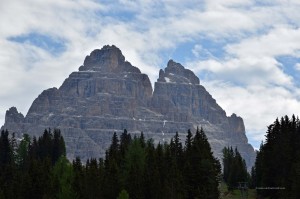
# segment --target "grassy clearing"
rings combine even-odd
[[[229,192],[227,189],[227,185],[223,182],[222,181],[220,188],[221,195],[221,199],[241,199],[241,195],[240,190],[234,190]],[[246,199],[256,199],[256,190],[254,189],[249,189],[248,192],[248,198]]]

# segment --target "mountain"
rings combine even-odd
[[[131,65],[122,54],[121,50],[116,47],[107,45],[101,49],[94,50],[85,59],[83,65],[79,67],[79,71],[71,73],[59,89],[51,88],[42,92],[34,101],[25,118],[14,106],[6,112],[5,123],[2,128],[15,132],[19,136],[23,133],[27,133],[32,136],[39,136],[45,128],[60,128],[65,139],[68,159],[74,159],[77,155],[83,159],[94,157],[103,157],[110,143],[113,132],[121,133],[125,129],[134,134],[143,131],[146,138],[153,138],[156,143],[170,140],[177,130],[183,142],[188,128],[195,132],[196,127],[203,127],[216,157],[221,158],[222,154],[221,150],[227,146],[238,147],[249,168],[254,164],[255,154],[253,147],[248,143],[242,118],[233,114],[227,118],[226,113],[200,83],[199,78],[190,70],[170,59],[165,70],[159,70],[159,77],[154,86],[154,92],[148,76],[144,74],[136,67]]]

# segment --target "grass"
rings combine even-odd
[[[229,192],[227,188],[227,186],[223,181],[220,186],[221,199],[241,199],[241,195],[240,190],[234,190]],[[249,189],[248,192],[248,198],[246,199],[256,199],[256,190],[254,189]]]

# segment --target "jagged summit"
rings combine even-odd
[[[192,84],[196,84],[196,85],[200,84],[199,78],[190,70],[185,68],[181,64],[176,62],[171,59],[171,60],[168,61],[167,67],[163,70],[161,69],[159,72],[159,77],[158,82],[165,82],[170,83],[168,82],[175,83]]]
[[[8,121],[10,121],[19,122],[24,120],[24,117],[22,113],[19,113],[16,107],[11,107],[10,109],[6,111],[6,116],[5,120]]]
[[[94,50],[85,58],[84,63],[79,69],[79,71],[91,71],[108,72],[119,73],[124,72],[141,73],[139,69],[136,67],[132,66],[129,62],[125,60],[125,58],[120,49],[113,45],[112,46],[106,45],[101,49],[98,49]]]
[[[10,129],[19,130],[21,127],[25,119],[22,113],[18,112],[17,108],[15,107],[11,107],[10,109],[6,111],[5,120],[5,129]]]
[[[110,144],[113,132],[121,133],[125,129],[134,134],[143,131],[145,137],[153,139],[156,143],[170,140],[177,131],[181,140],[185,140],[187,130],[195,131],[197,127],[203,127],[216,157],[221,158],[223,147],[228,146],[237,147],[250,168],[253,164],[255,155],[253,147],[248,144],[243,119],[234,115],[227,117],[226,113],[200,83],[199,78],[190,70],[170,59],[165,70],[160,70],[158,79],[153,90],[149,77],[138,69],[127,62],[120,49],[115,46],[106,45],[101,49],[94,50],[85,58],[84,63],[77,72],[72,72],[59,88],[52,88],[44,91],[34,100],[25,118],[14,106],[7,111],[4,125],[1,129],[7,129],[19,136],[23,133],[28,133],[31,137],[40,135],[47,128],[60,128],[66,142],[67,158],[72,159],[78,156],[85,160],[89,158],[103,157]]]

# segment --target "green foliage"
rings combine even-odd
[[[60,199],[74,199],[75,197],[74,191],[72,186],[74,179],[74,174],[72,166],[66,158],[65,156],[61,156],[56,163],[51,172],[51,177],[53,189],[53,193],[55,193],[55,198]]]
[[[145,149],[142,147],[143,143],[143,139],[142,137],[140,138],[135,138],[129,146],[129,147],[125,156],[125,167],[123,172],[124,178],[124,185],[130,194],[131,198],[137,198],[135,199],[142,198],[143,198],[144,193],[143,188],[144,190],[144,178],[145,162],[146,156]]]
[[[8,136],[9,134],[7,130],[1,132],[0,143],[0,168],[4,168],[3,167],[8,165],[12,162],[13,158],[13,153],[12,148],[10,144],[10,141]]]
[[[188,198],[219,198],[219,193],[218,187],[220,180],[220,176],[221,168],[220,164],[216,158],[214,158],[209,144],[205,135],[203,129],[197,129],[195,136],[192,140],[192,144],[190,150],[186,151],[185,169],[186,175],[186,186],[187,194]]]
[[[146,140],[142,133],[132,139],[125,129],[120,138],[114,132],[111,144],[107,151],[105,159],[88,159],[84,166],[78,157],[70,164],[65,156],[66,152],[64,141],[59,130],[52,131],[48,128],[41,137],[30,140],[29,136],[25,134],[22,140],[18,143],[15,138],[6,131],[1,131],[0,144],[0,198],[56,198],[107,199],[124,198],[139,199],[185,199],[203,198],[212,199],[220,197],[218,188],[220,172],[220,164],[213,156],[208,142],[203,130],[198,129],[194,137],[189,129],[184,147],[177,132],[170,143],[159,144],[155,145],[152,140]],[[295,168],[295,173],[299,172]]]
[[[28,134],[25,134],[24,133],[23,138],[20,142],[16,152],[16,163],[21,169],[26,170],[28,169],[29,155],[29,147],[31,143],[30,138]]]
[[[133,140],[126,130],[120,135],[120,140],[115,132],[113,136],[111,144],[106,153],[106,157],[102,164],[99,160],[99,165],[98,170],[95,166],[93,172],[90,165],[91,161],[87,162],[86,166],[81,165],[79,158],[73,162],[73,166],[75,174],[75,179],[85,178],[85,183],[92,182],[100,186],[91,189],[92,185],[84,186],[75,180],[74,185],[74,190],[80,198],[93,198],[93,196],[85,197],[91,193],[99,198],[111,199],[119,197],[129,197],[121,190],[126,190],[131,199],[167,199],[171,198],[176,199],[185,199],[203,198],[212,199],[220,197],[218,188],[220,177],[220,163],[213,156],[208,142],[203,130],[198,129],[194,137],[190,131],[188,131],[186,143],[184,148],[177,132],[170,143],[159,144],[155,146],[152,139],[146,141],[142,133],[139,137],[135,136]],[[101,176],[98,179],[90,176],[97,176]]]
[[[0,189],[2,190],[0,194],[5,196],[4,197],[4,198],[11,197],[15,197],[15,193],[14,186],[12,186],[16,184],[16,177],[14,174],[16,169],[14,161],[15,154],[14,152],[14,148],[15,148],[13,144],[12,139],[9,138],[9,132],[7,131],[3,131],[1,132],[0,141]]]
[[[120,193],[117,199],[129,199],[129,195],[126,190],[123,189]]]
[[[37,139],[35,137],[32,142],[27,134],[23,134],[23,139],[18,143],[14,135],[10,136],[8,131],[2,131],[0,138],[0,197],[7,198],[54,198],[53,193],[55,193],[57,189],[53,189],[52,184],[53,186],[51,175],[55,164],[60,157],[65,155],[65,145],[62,137],[58,129],[54,131],[54,137],[50,130],[45,130],[43,136]],[[57,179],[63,180],[64,175],[57,175]],[[70,184],[69,180],[65,185]],[[68,174],[68,171],[62,174]],[[56,187],[60,187],[60,183],[59,185]]]
[[[86,169],[85,176],[85,189],[86,187],[85,193],[85,197],[91,199],[102,198],[102,191],[103,193],[102,183],[104,176],[103,178],[104,173],[103,162],[101,159],[99,162],[95,159],[92,159],[87,161],[85,171]]]
[[[240,190],[236,189],[231,191],[228,191],[228,188],[224,181],[220,185],[220,190],[221,194],[220,195],[220,199],[239,199],[243,198]],[[248,189],[248,193],[246,198],[249,199],[258,199],[255,189]],[[265,198],[259,198],[262,199],[267,199]]]
[[[239,182],[247,182],[248,180],[249,174],[248,176],[246,164],[237,149],[233,150],[232,147],[225,147],[223,150],[223,178],[226,183],[227,183],[229,191],[237,188]]]
[[[300,149],[300,121],[293,116],[290,120],[287,115],[279,120],[277,118],[274,123],[268,127],[265,144],[263,142],[257,155],[254,171],[255,171],[256,187],[263,188],[258,190],[259,195],[276,199],[279,198],[300,198]],[[273,189],[262,189],[265,187],[276,187]]]

